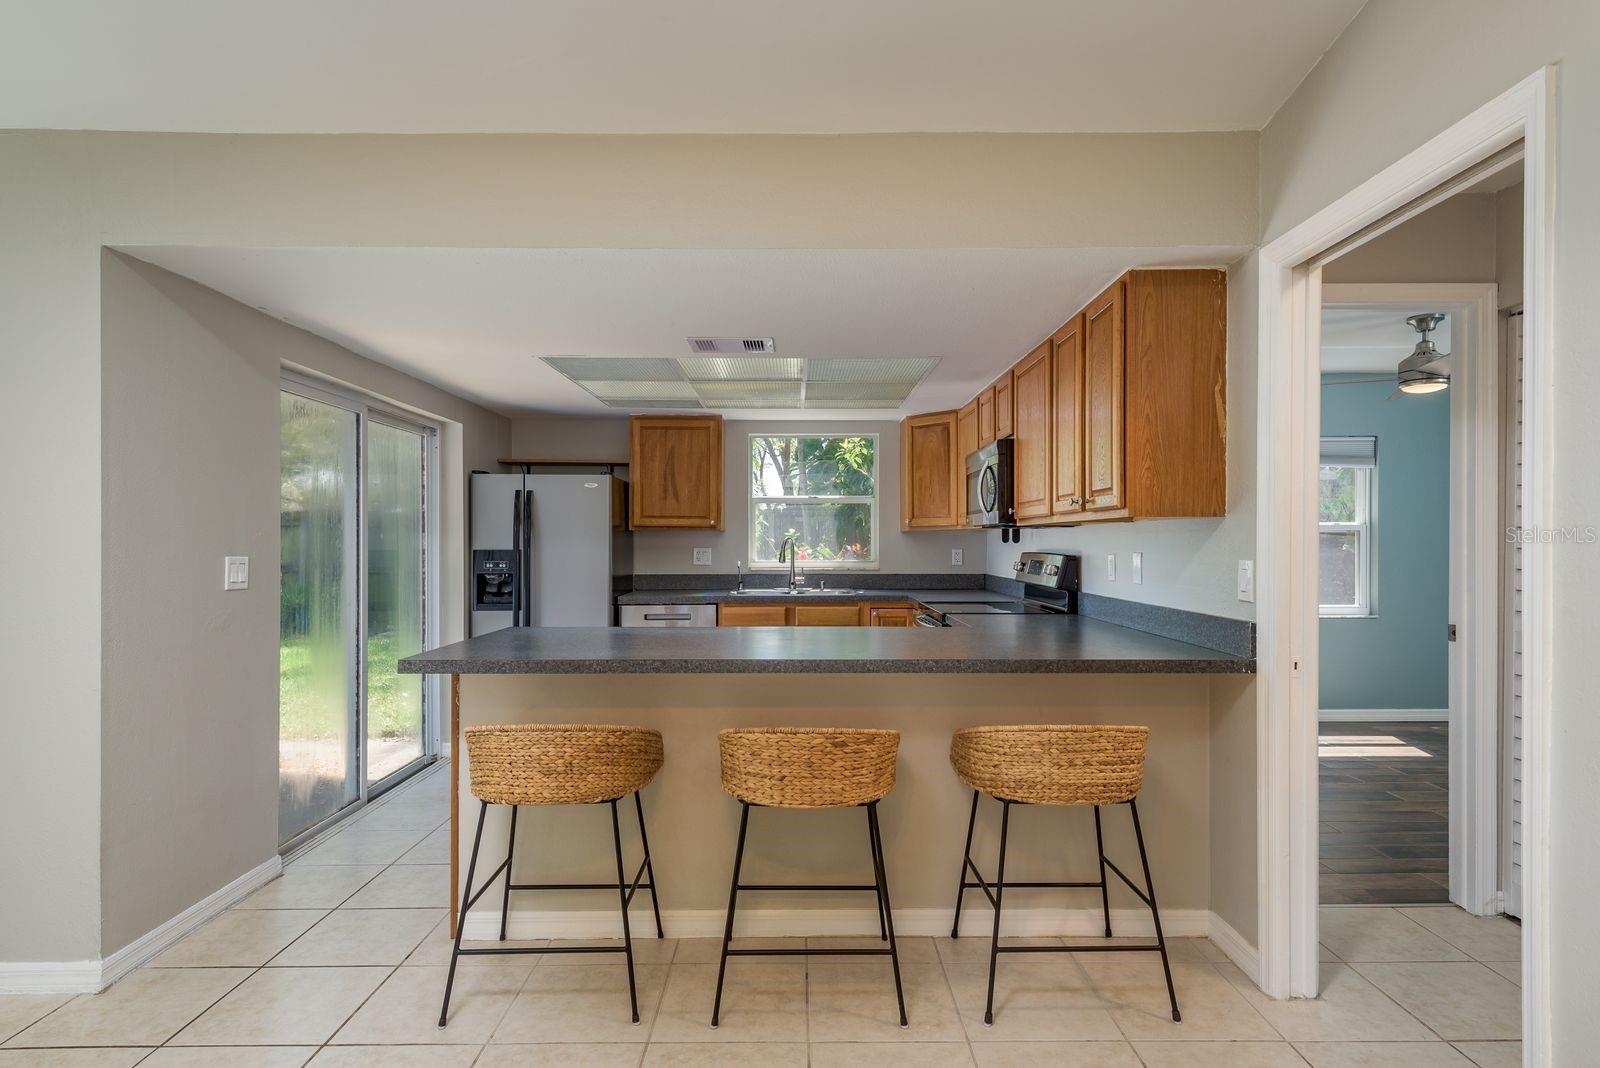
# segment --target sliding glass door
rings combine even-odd
[[[436,748],[431,733],[431,687],[423,677],[398,674],[397,660],[422,649],[430,640],[434,548],[430,520],[436,429],[375,410],[363,399],[287,378],[281,395],[280,777],[279,834],[284,843],[300,837],[430,760]]]

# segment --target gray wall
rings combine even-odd
[[[1600,286],[1600,210],[1593,192],[1600,184],[1600,5],[1581,3],[1506,4],[1500,0],[1375,0],[1364,8],[1262,133],[1263,237],[1279,235],[1546,64],[1558,63],[1559,94],[1554,106],[1554,320],[1550,325],[1555,344],[1553,522],[1558,526],[1591,524],[1600,490],[1600,466],[1585,460],[1600,452],[1600,425],[1593,417],[1600,370],[1591,354],[1600,349],[1600,319],[1593,312],[1593,294]],[[1586,889],[1600,882],[1600,853],[1593,848],[1593,828],[1600,819],[1600,781],[1593,773],[1593,755],[1600,750],[1600,719],[1590,714],[1600,677],[1593,649],[1600,644],[1600,618],[1592,609],[1593,591],[1600,586],[1600,554],[1587,545],[1554,547],[1550,631],[1553,636],[1551,864],[1547,920],[1555,933],[1550,972],[1554,1064],[1584,1063],[1600,1043],[1600,1015],[1593,1011],[1595,961],[1600,958],[1600,933]],[[1448,62],[1432,64],[1425,79],[1417,78],[1416,41],[1428,40]]]
[[[116,951],[277,853],[279,376],[285,362],[326,375],[452,422],[441,446],[442,629],[448,639],[461,635],[463,469],[490,461],[509,444],[509,422],[170,273],[108,251],[102,260],[104,604],[102,618],[101,952]],[[248,591],[221,590],[221,557],[248,554],[252,565]]]
[[[879,438],[879,571],[887,573],[984,573],[987,536],[981,532],[901,532],[899,528],[900,447],[898,422],[850,421],[727,421],[724,426],[724,531],[644,531],[634,534],[635,574],[733,574],[736,562],[748,562],[749,434],[756,433],[878,434]],[[519,455],[555,458],[628,456],[628,423],[625,417],[583,419],[537,416],[515,420],[512,439]],[[693,548],[711,548],[713,562],[708,566],[693,565]],[[950,565],[950,550],[963,549],[963,564]]]
[[[1494,194],[1464,194],[1455,196],[1325,265],[1322,283],[1405,283],[1494,282],[1497,270],[1496,253],[1497,202]]]
[[[1227,516],[1219,518],[1154,520],[1023,529],[1021,543],[1002,543],[998,532],[989,533],[988,572],[1008,578],[1019,551],[1053,551],[1082,555],[1083,590],[1101,595],[1241,619],[1253,619],[1254,605],[1236,599],[1237,562],[1254,557],[1256,440],[1255,272],[1249,258],[1229,268],[1227,370]],[[1143,583],[1132,583],[1130,552],[1143,552]],[[1117,555],[1117,580],[1107,579],[1107,555]]]

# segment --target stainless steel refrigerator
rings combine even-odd
[[[471,477],[471,635],[476,636],[512,626],[571,627],[613,625],[615,595],[631,586],[632,562],[631,536],[626,530],[626,483],[611,475],[474,473]]]

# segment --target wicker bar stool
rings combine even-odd
[[[957,939],[963,898],[967,889],[981,889],[994,908],[985,1025],[992,1025],[997,955],[1008,952],[1160,952],[1174,1023],[1181,1020],[1136,803],[1142,785],[1148,726],[984,726],[959,729],[952,738],[950,760],[959,777],[974,789],[951,935]],[[1005,888],[1098,888],[1101,894],[1106,938],[1112,937],[1106,869],[1110,868],[1151,911],[1155,930],[1155,944],[1064,946],[1000,946],[1001,908]],[[1005,871],[1009,816],[1012,805],[1093,806],[1100,879],[1092,882],[1006,882]],[[1144,877],[1143,890],[1107,858],[1103,842],[1100,807],[1125,803],[1130,811]],[[980,792],[1002,802],[997,878],[988,883],[970,857]]]
[[[466,727],[471,792],[481,803],[438,1026],[445,1028],[458,957],[483,954],[624,952],[626,958],[633,1024],[639,1020],[628,909],[639,889],[650,890],[658,939],[664,936],[640,792],[653,779],[663,762],[662,735],[656,730],[632,726],[520,724]],[[504,872],[500,940],[506,941],[510,893],[516,891],[608,889],[618,891],[623,929],[623,947],[583,946],[556,948],[487,947],[463,949],[461,943],[468,911]],[[570,805],[607,804],[610,808],[617,876],[616,883],[513,883],[512,878],[518,807],[524,805]],[[489,805],[512,805],[506,858],[475,892],[472,883]],[[631,883],[626,880],[617,802],[631,793],[635,802],[643,859]]]
[[[719,734],[723,789],[742,805],[711,1027],[718,1027],[726,967],[729,956],[806,955],[888,955],[891,960],[902,1028],[908,1027],[876,804],[894,788],[899,732],[881,729],[814,728],[723,729]],[[800,809],[865,808],[874,884],[743,884],[739,881],[751,807]],[[737,897],[740,890],[875,891],[881,938],[888,945],[883,949],[731,949]]]

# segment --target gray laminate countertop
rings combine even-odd
[[[859,587],[818,590],[812,585],[804,594],[792,595],[773,589],[753,589],[742,593],[731,590],[703,591],[659,590],[637,590],[619,595],[615,602],[620,605],[767,604],[845,603],[858,602],[887,603],[972,602],[996,602],[1017,600],[1002,593],[982,588],[948,589],[875,589]]]
[[[399,662],[399,672],[410,674],[508,674],[1071,673],[1253,674],[1255,661],[1083,616],[986,615],[960,617],[961,623],[947,628],[813,627],[644,628],[509,628],[407,657]],[[985,591],[939,591],[936,596],[898,590],[899,600],[952,600],[951,593],[981,594]],[[694,603],[681,593],[666,601],[645,603]],[[811,601],[807,598],[781,597],[781,601]]]

